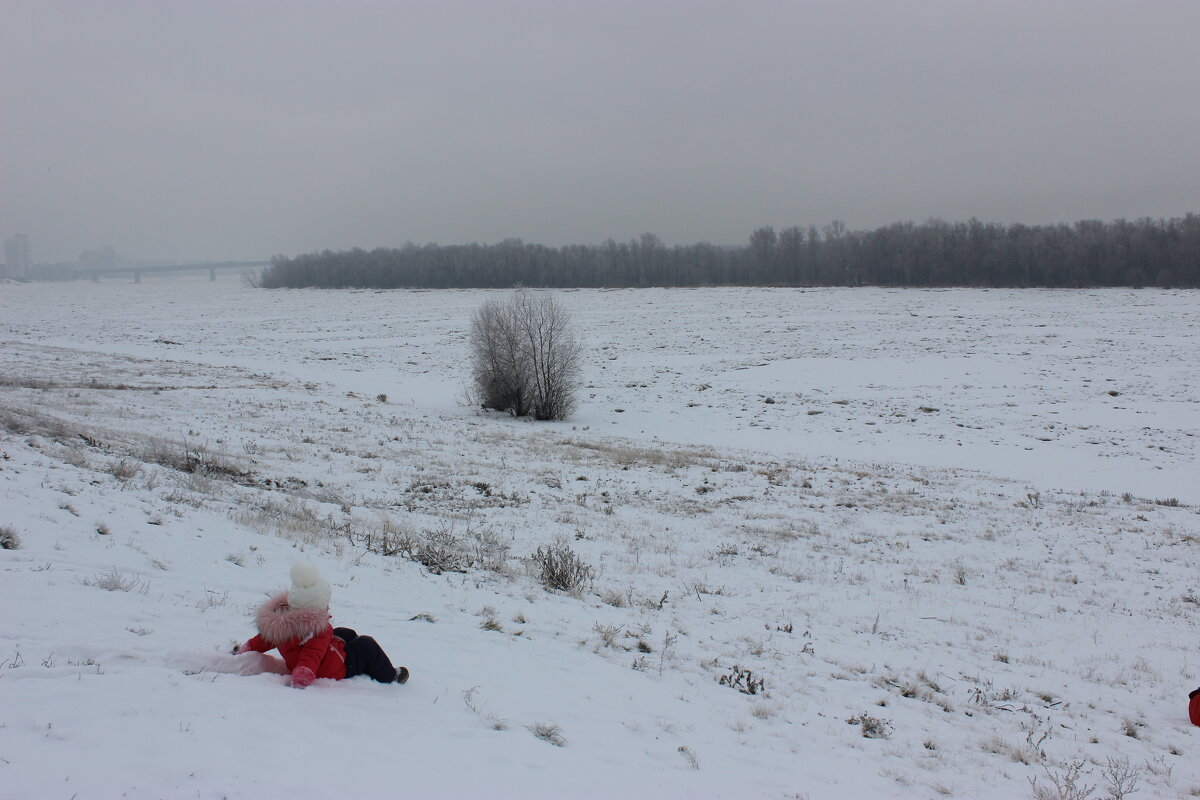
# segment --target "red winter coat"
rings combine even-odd
[[[328,611],[315,609],[293,609],[288,606],[287,593],[283,592],[272,597],[260,606],[256,614],[256,622],[259,633],[241,646],[243,651],[267,652],[272,649],[278,649],[289,671],[293,671],[302,666],[311,669],[317,678],[344,679],[346,674],[344,642],[334,634]]]

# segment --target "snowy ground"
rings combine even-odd
[[[1200,347],[1196,292],[667,290],[563,292],[588,349],[584,403],[570,423],[536,424],[483,413],[463,403],[466,325],[487,292],[267,292],[203,278],[0,287],[0,527],[19,536],[20,549],[0,551],[0,797],[333,797],[364,791],[380,797],[1030,797],[1078,763],[1096,798],[1110,795],[1112,767],[1137,773],[1141,796],[1200,796],[1185,694],[1200,684],[1197,660]],[[373,634],[415,677],[403,688],[357,679],[294,691],[261,660],[224,655],[252,632],[248,614],[304,557],[334,582],[334,621]],[[596,572],[579,593],[546,591],[530,556],[542,546],[568,547]]]

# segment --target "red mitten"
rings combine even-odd
[[[250,642],[245,642],[240,645],[235,649],[234,653],[238,655],[246,653],[251,652],[251,648],[248,646]]]
[[[291,686],[302,689],[308,686],[314,681],[316,676],[311,669],[305,666],[299,666],[292,672],[291,679]]]

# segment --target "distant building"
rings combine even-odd
[[[32,264],[31,244],[27,234],[14,234],[6,239],[4,247],[5,257],[5,269],[2,277],[17,279],[26,279],[29,275]]]

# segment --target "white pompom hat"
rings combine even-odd
[[[315,565],[307,562],[299,562],[292,567],[290,573],[292,584],[287,593],[287,602],[289,607],[295,609],[314,609],[323,610],[329,607],[331,595],[331,585],[321,577]]]

